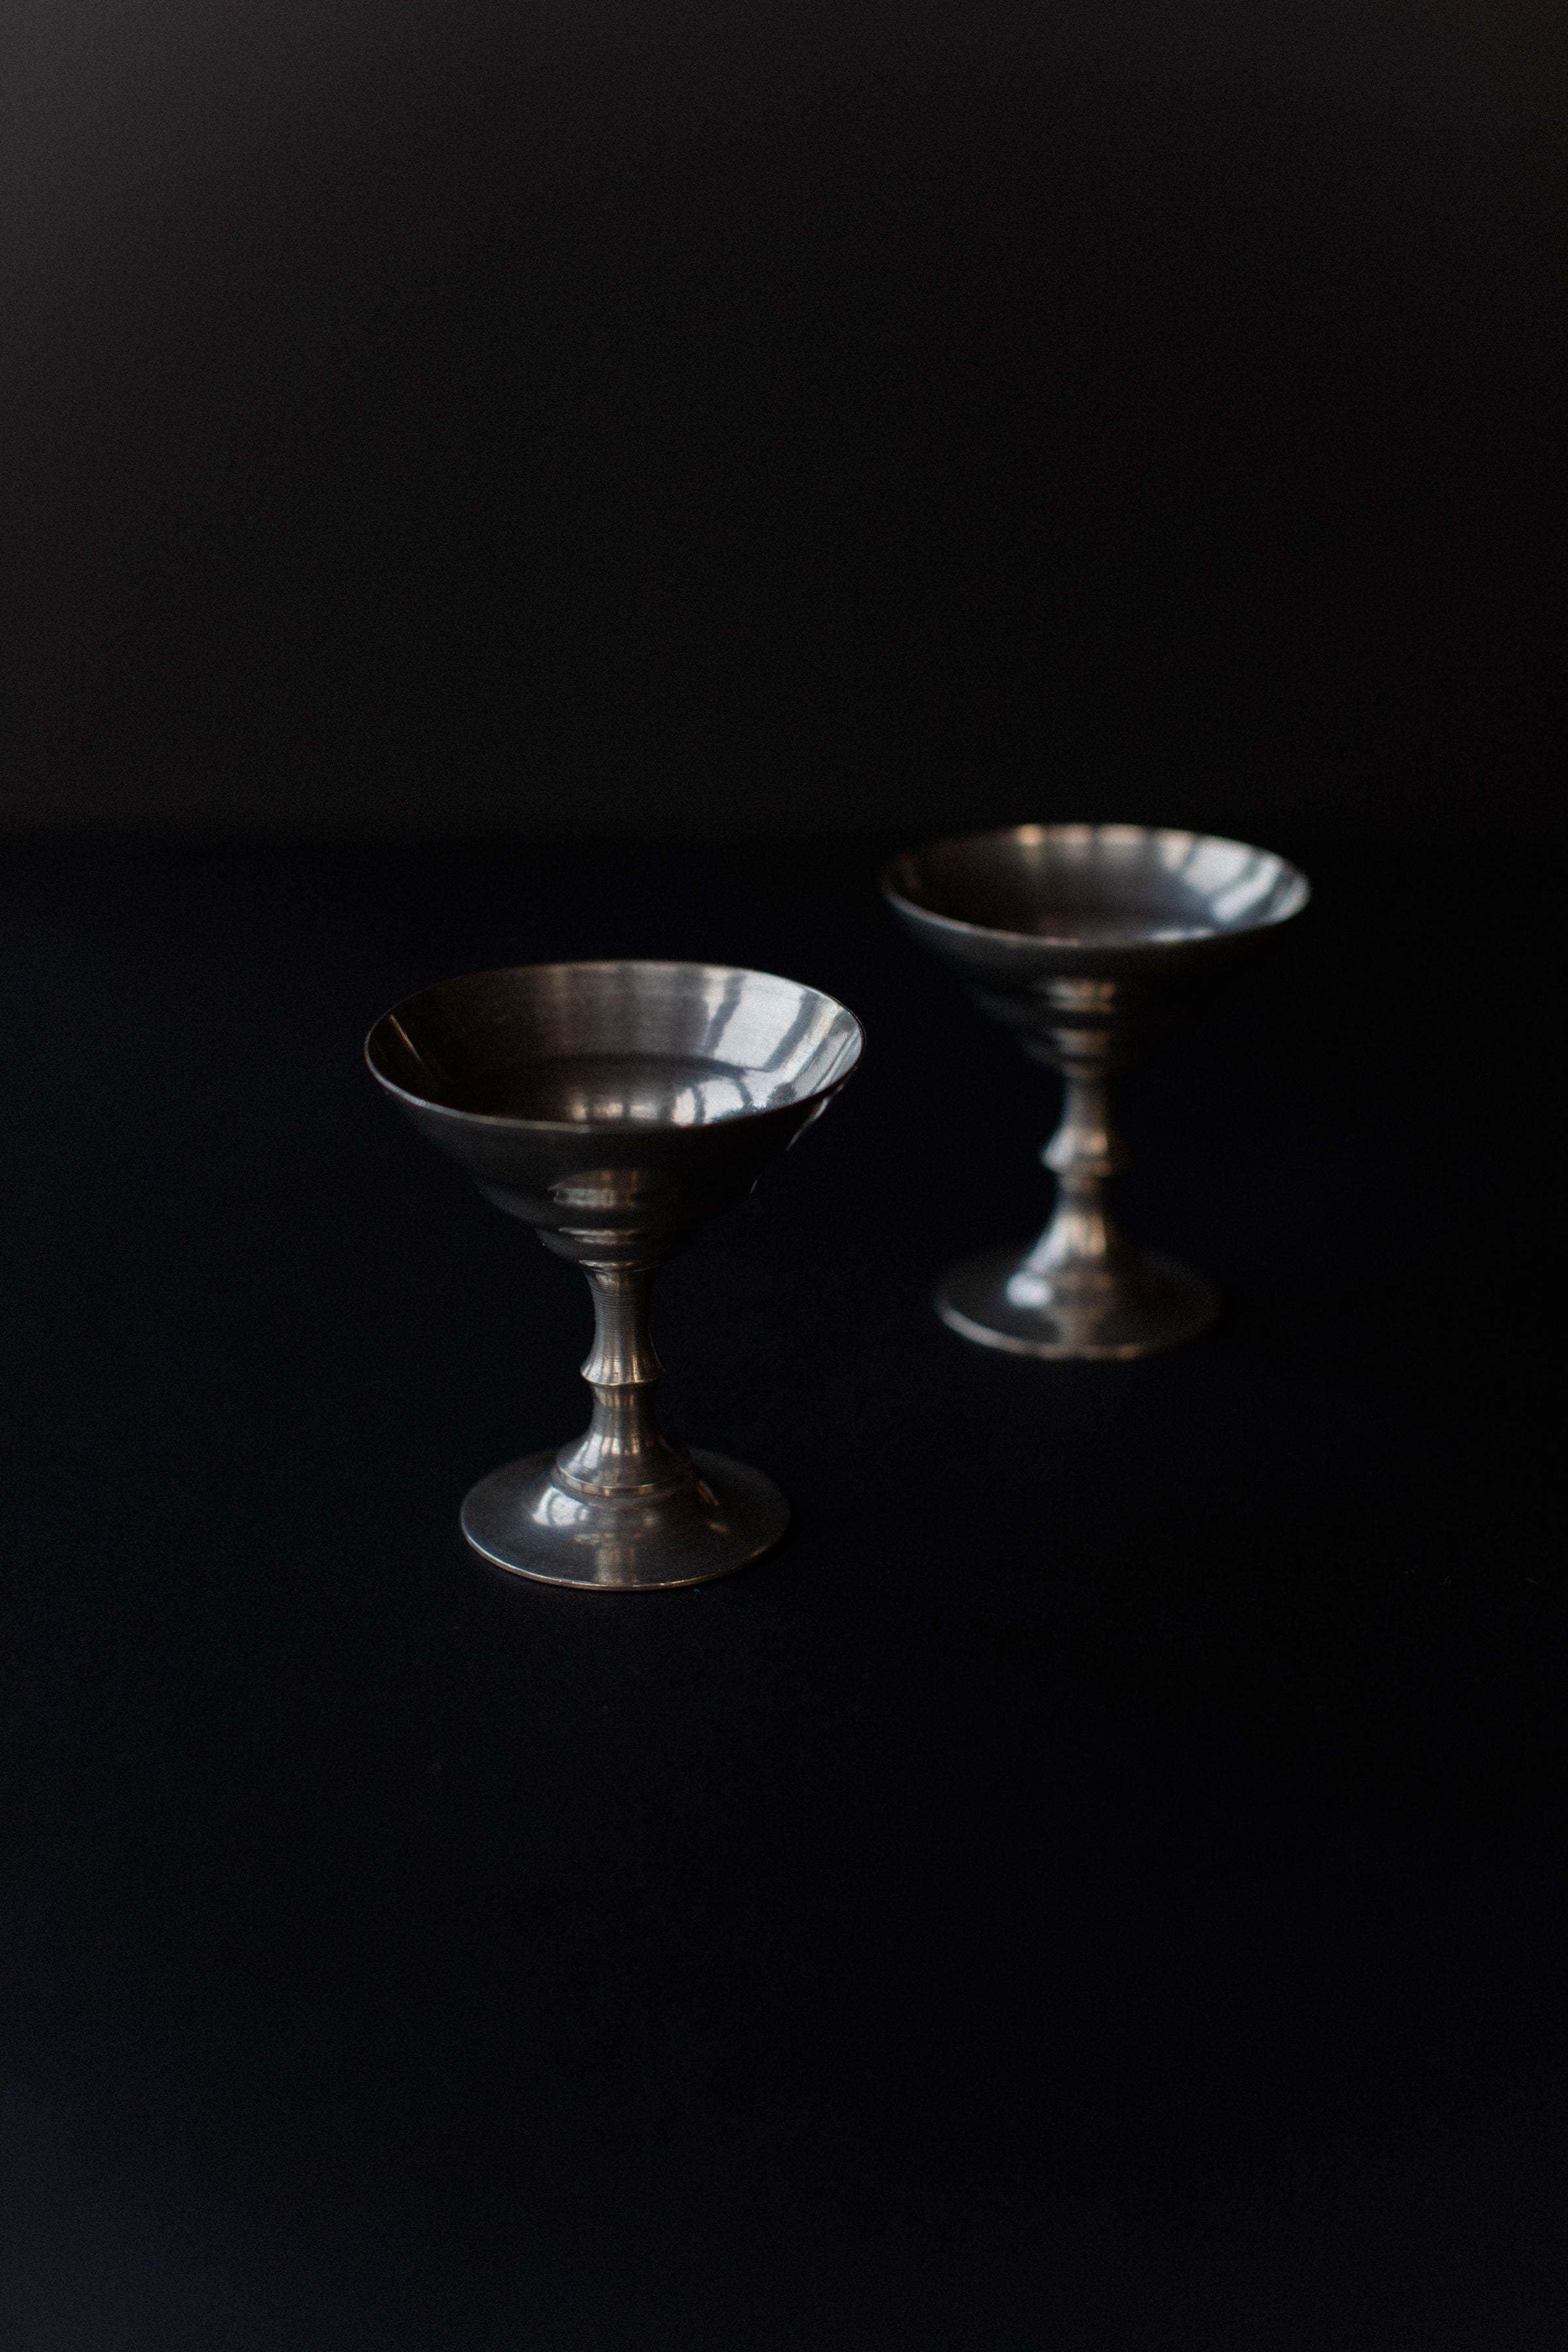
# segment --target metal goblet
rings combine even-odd
[[[651,1395],[662,1370],[648,1331],[648,1297],[658,1266],[687,1245],[705,1221],[745,1198],[764,1169],[819,1116],[853,1071],[864,1042],[855,1016],[819,992],[766,973],[689,963],[609,961],[540,965],[478,973],[432,985],[387,1012],[371,1031],[364,1051],[373,1075],[426,1137],[459,1161],[496,1205],[535,1226],[547,1247],[583,1266],[594,1297],[596,1339],[582,1371],[594,1394],[591,1426],[576,1443],[511,1463],[483,1478],[464,1500],[461,1527],[470,1545],[488,1559],[528,1578],[597,1590],[644,1590],[695,1584],[739,1569],[773,1546],[788,1525],[788,1503],[763,1474],[712,1453],[681,1451],[660,1433]]]
[[[994,1251],[958,1265],[942,1280],[934,1302],[942,1319],[969,1340],[1037,1358],[1131,1359],[1196,1336],[1215,1318],[1219,1302],[1203,1276],[1165,1256],[1136,1252],[1119,1231],[1107,1202],[1107,1183],[1126,1158],[1110,1119],[1107,1082],[1307,904],[1310,886],[1297,868],[1267,851],[1218,837],[1131,825],[1031,824],[945,840],[899,855],[884,876],[883,891],[911,934],[958,970],[975,1003],[1014,1030],[1026,1055],[1063,1075],[1061,1121],[1041,1156],[1058,1181],[1054,1215],[1028,1252]]]

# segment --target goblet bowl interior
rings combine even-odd
[[[1272,853],[1224,838],[1173,830],[1115,824],[1028,824],[945,840],[904,852],[889,867],[885,886],[895,905],[954,931],[982,931],[1053,948],[1136,950],[1226,939],[1286,921],[1306,904],[1310,886],[1297,868]]]
[[[605,961],[533,965],[467,975],[430,986],[392,1009],[374,1027],[365,1048],[374,1075],[413,1107],[555,1130],[694,1129],[805,1105],[840,1084],[857,1062],[864,1038],[855,1017],[826,994],[780,977],[740,969],[674,962]]]

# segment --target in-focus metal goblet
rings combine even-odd
[[[641,1590],[696,1584],[740,1568],[773,1546],[788,1524],[788,1503],[763,1474],[714,1454],[681,1451],[660,1433],[651,1398],[662,1369],[648,1335],[648,1297],[658,1266],[687,1245],[705,1221],[745,1198],[764,1168],[815,1120],[851,1075],[864,1041],[855,1016],[823,993],[771,974],[701,964],[627,961],[550,964],[482,972],[426,987],[381,1017],[365,1043],[370,1070],[425,1136],[458,1160],[496,1205],[535,1226],[546,1246],[582,1266],[593,1292],[597,1330],[584,1372],[594,1396],[591,1426],[577,1442],[496,1469],[468,1494],[461,1515],[468,1542],[500,1567],[550,1582],[602,1590]]]
[[[952,1328],[979,1344],[1032,1357],[1134,1358],[1195,1336],[1215,1318],[1218,1299],[1205,1278],[1170,1258],[1135,1251],[1119,1231],[1106,1202],[1107,1182],[1126,1158],[1109,1115],[1108,1081],[1308,903],[1310,886],[1299,870],[1269,852],[1222,838],[1129,825],[1032,824],[945,840],[900,854],[883,877],[885,895],[913,936],[956,968],[975,1002],[1015,1031],[1026,1054],[1064,1076],[1061,1120],[1041,1157],[1058,1180],[1054,1216],[1028,1252],[994,1251],[958,1265],[940,1283],[936,1309]]]

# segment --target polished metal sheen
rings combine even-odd
[[[584,1374],[595,1396],[590,1427],[576,1443],[510,1464],[479,1481],[463,1504],[462,1528],[474,1549],[503,1568],[546,1581],[598,1590],[642,1590],[694,1584],[741,1568],[777,1542],[790,1516],[785,1499],[763,1474],[716,1454],[679,1450],[660,1433],[651,1398],[662,1369],[648,1335],[648,1297],[658,1266],[688,1244],[704,1221],[744,1199],[767,1164],[798,1139],[848,1079],[864,1043],[855,1016],[821,992],[763,972],[693,964],[629,961],[552,964],[484,972],[433,985],[391,1010],[372,1029],[365,1052],[372,1073],[417,1128],[463,1165],[496,1205],[537,1227],[546,1246],[582,1266],[593,1291],[597,1332]]]
[[[962,1263],[943,1278],[935,1299],[942,1319],[973,1342],[1029,1357],[1106,1359],[1132,1358],[1196,1336],[1218,1313],[1215,1295],[1204,1277],[1169,1258],[1134,1251],[1117,1228],[1107,1202],[1107,1183],[1126,1157],[1110,1120],[1107,1082],[1307,904],[1310,887],[1298,869],[1268,852],[1222,838],[1139,826],[1034,824],[951,839],[900,854],[884,876],[884,894],[914,937],[957,969],[976,1003],[1014,1030],[1026,1055],[1064,1076],[1061,1121],[1041,1157],[1058,1181],[1054,1216],[1028,1252],[997,1250]]]

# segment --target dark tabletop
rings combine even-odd
[[[1127,1223],[1218,1277],[1229,1312],[1202,1344],[1128,1367],[1034,1367],[966,1348],[930,1313],[931,1278],[952,1256],[1040,1223],[1051,1092],[899,935],[874,896],[872,852],[77,847],[11,851],[0,874],[5,1874],[0,1945],[0,2339],[22,2352],[1548,2352],[1568,2340],[1561,1719],[1564,1647],[1543,1384],[1559,1351],[1531,1183],[1552,1065],[1537,1036],[1555,911],[1541,864],[1295,845],[1321,887],[1296,934],[1124,1088]],[[734,1580],[664,1597],[583,1597],[488,1574],[462,1548],[456,1507],[476,1475],[582,1425],[585,1288],[397,1120],[359,1061],[371,1018],[414,985],[484,964],[622,953],[746,961],[826,986],[867,1022],[864,1067],[810,1139],[663,1278],[656,1313],[671,1432],[765,1467],[796,1507],[785,1546]]]

